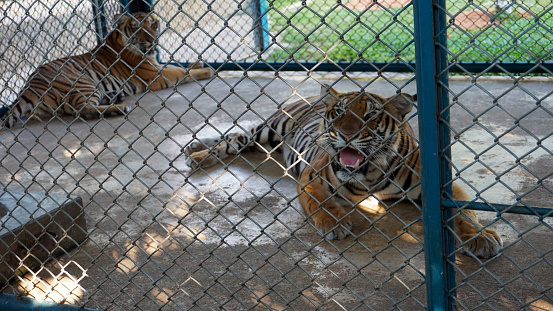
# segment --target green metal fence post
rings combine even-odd
[[[145,12],[149,12],[152,10],[153,4],[153,0],[121,0],[122,9],[123,11],[127,11],[132,14],[132,13]]]
[[[93,17],[96,33],[97,41],[100,45],[105,39],[108,33],[107,27],[106,14],[104,6],[104,0],[91,0],[92,7],[93,13]]]
[[[252,0],[252,15],[254,31],[254,39],[256,46],[256,50],[263,51],[267,48],[269,39],[268,31],[267,12],[266,14],[267,8],[266,0]]]
[[[424,235],[424,243],[426,267],[427,304],[428,310],[452,310],[452,306],[450,294],[452,272],[452,267],[448,266],[446,259],[449,253],[451,237],[446,236],[445,224],[444,219],[449,218],[450,209],[442,209],[441,202],[442,179],[447,173],[442,171],[440,156],[441,146],[450,136],[440,136],[439,116],[441,103],[448,98],[437,79],[444,78],[443,67],[444,61],[447,66],[446,54],[438,50],[438,46],[445,43],[443,27],[438,8],[443,1],[428,1],[414,0],[414,6],[416,59],[416,70],[421,164]]]

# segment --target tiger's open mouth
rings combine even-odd
[[[339,154],[339,161],[341,165],[348,169],[356,169],[365,161],[365,157],[362,153],[355,149],[349,147],[345,147]]]

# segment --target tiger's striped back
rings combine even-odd
[[[133,83],[127,83],[117,75],[107,74],[106,66],[101,61],[94,59],[90,53],[58,59],[40,66],[33,74],[16,101],[12,106],[12,117],[6,127],[12,127],[16,121],[24,116],[29,116],[31,112],[39,116],[48,116],[56,113],[70,115],[76,114],[78,110],[88,103],[99,105],[106,94],[114,93],[136,94],[138,89]]]
[[[315,156],[316,148],[312,148],[317,139],[322,120],[321,116],[324,112],[326,108],[325,103],[319,100],[319,96],[306,98],[306,102],[302,101],[294,103],[286,107],[271,118],[265,123],[259,125],[250,131],[249,135],[238,135],[230,134],[225,140],[230,141],[233,148],[237,148],[241,149],[246,146],[259,151],[263,150],[262,145],[267,144],[274,149],[276,148],[284,154],[285,163],[289,170],[293,175],[298,176],[301,171],[310,160]]]

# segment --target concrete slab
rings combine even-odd
[[[47,261],[68,253],[83,242],[87,236],[87,229],[84,216],[82,199],[78,197],[71,199],[58,194],[48,194],[15,190],[8,190],[0,193],[0,221],[2,225],[0,229],[0,274],[2,282],[6,282],[37,268],[44,266]]]
[[[87,121],[64,118],[47,123],[34,122],[22,128],[0,134],[0,142],[5,148],[0,168],[0,182],[5,186],[78,195],[84,199],[88,231],[88,241],[65,257],[48,265],[39,274],[20,277],[2,291],[107,310],[123,309],[172,310],[192,308],[237,310],[274,308],[341,310],[362,309],[385,310],[390,309],[421,310],[425,304],[423,236],[419,208],[407,202],[366,202],[363,209],[353,211],[355,236],[332,243],[322,241],[313,227],[306,221],[296,200],[295,180],[284,174],[277,154],[247,154],[205,171],[192,172],[184,163],[183,148],[196,136],[219,135],[228,131],[240,131],[268,117],[280,106],[319,93],[320,82],[335,83],[340,92],[363,88],[389,97],[397,91],[415,92],[415,81],[391,75],[380,78],[365,75],[350,80],[339,75],[249,73],[245,75],[221,74],[212,81],[204,81],[127,99],[136,104],[129,116]],[[508,203],[519,199],[522,203],[550,207],[553,198],[551,173],[553,169],[551,125],[553,106],[550,81],[542,82],[483,79],[454,79],[450,84],[454,134],[453,155],[458,181],[469,194],[491,202]],[[553,237],[552,220],[535,217],[478,212],[483,222],[498,230],[506,243],[501,257],[485,262],[459,255],[456,263],[458,308],[513,310],[551,305]]]

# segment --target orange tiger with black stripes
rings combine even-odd
[[[352,223],[345,208],[355,206],[371,194],[381,200],[398,199],[405,195],[412,200],[421,200],[420,169],[420,158],[414,134],[405,117],[412,109],[417,97],[402,93],[388,98],[366,92],[339,93],[325,85],[320,96],[315,96],[292,104],[278,112],[264,124],[260,124],[248,133],[227,135],[220,139],[215,138],[191,142],[186,150],[187,164],[193,168],[210,166],[229,156],[246,149],[255,149],[266,152],[262,145],[267,143],[283,152],[288,171],[299,178],[297,189],[301,206],[327,240],[342,239],[351,233]],[[463,242],[463,251],[485,259],[498,254],[503,242],[495,231],[481,226],[474,211],[462,210],[462,215],[455,219],[456,233]],[[468,196],[458,185],[453,184],[454,199],[468,201]]]
[[[114,18],[116,22],[114,30],[108,35],[104,43],[97,46],[89,53],[57,59],[42,65],[33,73],[16,100],[9,108],[5,107],[2,119],[4,127],[10,128],[19,121],[34,114],[39,117],[57,114],[78,115],[88,118],[121,114],[125,114],[130,110],[129,106],[121,103],[127,95],[137,94],[149,90],[155,91],[174,86],[185,81],[205,79],[210,78],[213,74],[210,68],[196,68],[202,65],[186,68],[160,65],[156,60],[157,52],[156,46],[160,25],[158,20],[148,13],[136,13],[132,15],[118,15]]]

